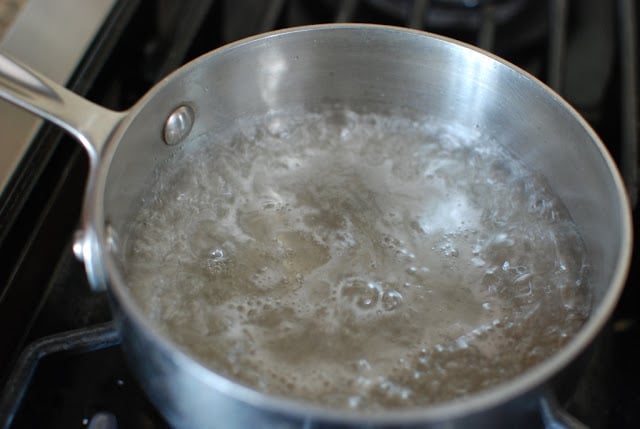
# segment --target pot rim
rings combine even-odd
[[[108,288],[129,318],[151,336],[152,340],[174,356],[180,364],[188,365],[191,373],[222,393],[252,406],[293,416],[346,423],[370,423],[374,424],[440,421],[472,414],[507,403],[511,399],[536,390],[575,359],[592,342],[611,315],[623,289],[631,259],[632,237],[631,209],[624,185],[615,163],[597,134],[580,114],[555,92],[529,73],[495,55],[468,44],[446,37],[408,28],[372,24],[321,24],[287,28],[257,35],[222,46],[187,63],[166,77],[147,92],[129,111],[124,121],[105,146],[96,174],[95,191],[88,196],[84,208],[90,220],[88,227],[94,231],[107,277]],[[600,304],[572,340],[551,357],[508,381],[465,397],[424,407],[368,412],[336,409],[315,405],[299,400],[264,394],[219,375],[189,355],[161,333],[140,311],[128,291],[118,265],[109,251],[105,235],[104,198],[109,167],[122,137],[133,120],[154,96],[179,75],[188,73],[211,56],[242,48],[246,45],[263,42],[270,38],[291,37],[302,32],[322,32],[338,30],[400,33],[406,36],[427,37],[488,57],[502,66],[509,68],[539,86],[542,91],[563,109],[569,112],[574,119],[587,133],[606,163],[614,181],[621,208],[620,224],[624,234],[618,250],[619,256],[610,284]]]

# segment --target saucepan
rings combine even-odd
[[[0,97],[55,123],[73,135],[88,150],[90,167],[80,227],[74,241],[74,252],[84,263],[89,282],[96,291],[107,291],[124,349],[131,366],[147,394],[173,426],[189,428],[220,427],[228,428],[397,427],[411,428],[496,427],[507,425],[578,424],[555,406],[554,391],[601,331],[622,291],[630,260],[632,235],[630,208],[617,168],[596,134],[571,106],[531,75],[488,53],[447,38],[407,29],[372,25],[348,24],[301,27],[274,32],[233,43],[196,59],[162,80],[129,110],[121,112],[110,111],[85,100],[6,56],[0,56]],[[591,314],[576,336],[551,357],[506,382],[456,400],[425,407],[369,413],[334,409],[260,393],[217,374],[169,340],[140,309],[126,284],[120,247],[128,224],[159,164],[170,162],[183,145],[203,135],[220,132],[243,117],[258,117],[287,106],[315,107],[323,103],[373,111],[403,107],[446,124],[473,125],[541,173],[567,208],[581,235],[590,257]]]

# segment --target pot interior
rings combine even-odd
[[[416,32],[387,28],[336,26],[330,28],[302,29],[237,43],[198,60],[162,82],[133,108],[130,122],[120,135],[120,141],[111,143],[105,163],[108,167],[103,199],[105,219],[118,234],[122,250],[127,247],[128,226],[150,187],[175,160],[190,142],[225,133],[246,118],[263,117],[291,107],[317,112],[327,106],[338,106],[364,114],[404,114],[416,120],[424,119],[445,125],[458,133],[469,132],[502,146],[531,169],[541,174],[555,194],[561,199],[580,232],[590,259],[589,275],[592,292],[591,328],[603,323],[621,286],[621,261],[628,257],[629,236],[628,207],[614,166],[594,134],[564,102],[532,78],[476,50]],[[165,120],[180,105],[189,105],[195,111],[195,123],[186,141],[175,146],[164,145],[162,134]],[[127,289],[117,281],[110,284],[118,300],[132,301]],[[136,303],[128,302],[124,308],[136,308]],[[116,258],[126,265],[123,254]]]

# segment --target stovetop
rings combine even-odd
[[[118,0],[69,80],[67,87],[111,109],[126,109],[160,79],[181,64],[223,44],[259,32],[296,25],[338,21],[370,22],[413,27],[453,37],[485,48],[531,72],[552,86],[584,115],[605,142],[620,167],[634,202],[636,193],[638,117],[637,104],[638,13],[632,0],[548,0],[543,2],[527,0],[398,0],[354,0],[338,1],[268,0],[218,1]],[[106,296],[90,292],[82,266],[71,254],[71,238],[78,221],[86,172],[86,157],[78,145],[53,126],[42,126],[0,198],[0,327],[0,389],[0,424],[7,428],[61,427],[89,427],[97,414],[115,417],[120,428],[163,428],[168,426],[140,389],[128,369],[113,326]],[[612,320],[599,339],[579,385],[565,403],[569,411],[591,427],[640,427],[640,314],[640,293],[633,286],[638,275],[636,250],[628,283]]]

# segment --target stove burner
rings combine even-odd
[[[501,25],[512,20],[524,11],[530,2],[530,0],[418,0],[364,0],[371,6],[394,17],[415,24],[410,26],[422,26],[435,29],[445,29],[472,30],[479,29],[487,13],[491,14],[497,25]],[[417,18],[412,16],[417,14]]]

